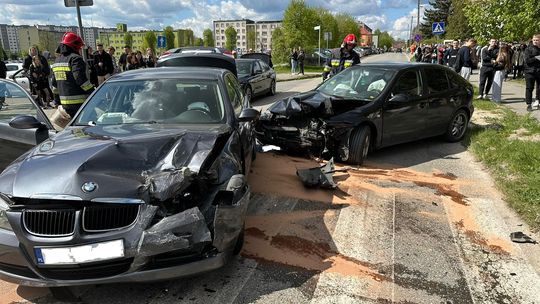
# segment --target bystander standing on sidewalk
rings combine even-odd
[[[474,50],[477,43],[475,39],[469,39],[466,44],[459,49],[455,65],[454,66],[454,70],[461,75],[464,79],[469,80],[471,74],[472,66],[473,66],[471,54],[471,50]]]
[[[120,71],[118,64],[114,55],[115,53],[115,48],[112,46],[111,45],[108,49],[108,53],[111,57],[111,59],[113,66],[113,74],[119,73]]]
[[[290,55],[291,67],[291,75],[294,75],[296,72],[297,64],[298,54],[296,48],[293,48]]]
[[[512,57],[513,67],[513,79],[519,78],[522,77],[524,65],[524,51],[527,45],[521,44],[516,47],[516,49]]]
[[[299,48],[298,56],[297,58],[299,70],[298,69],[298,74],[300,74],[304,75],[304,67],[305,53],[303,49],[301,48]]]
[[[48,91],[49,85],[48,77],[45,68],[42,64],[40,59],[37,55],[33,57],[33,61],[29,69],[29,77],[31,80],[31,84],[38,96],[37,101],[39,102],[40,106],[47,109],[51,107],[50,102],[52,98]]]
[[[118,63],[121,68],[122,71],[126,71],[128,62],[127,57],[131,54],[131,50],[130,46],[126,45],[124,48],[124,53],[122,53],[119,59]]]
[[[512,64],[511,63],[511,58],[510,49],[509,45],[503,45],[500,49],[494,64],[493,65],[493,69],[495,70],[493,83],[492,90],[492,95],[491,100],[498,103],[502,102],[502,87],[507,71],[511,69]]]
[[[497,39],[491,38],[489,44],[489,48],[482,48],[480,59],[482,61],[482,65],[480,69],[480,73],[479,94],[478,99],[484,99],[488,94],[491,88],[493,81],[495,71],[494,68],[494,64],[498,54],[498,43]]]
[[[454,67],[459,49],[459,42],[456,40],[454,40],[451,45],[446,51],[443,57],[443,64],[444,64],[450,67]]]
[[[525,49],[524,53],[524,57],[525,63],[524,68],[526,84],[526,90],[525,99],[527,106],[527,111],[532,111],[533,107],[540,108],[539,102],[540,98],[539,87],[538,83],[540,82],[540,34],[535,34],[532,39],[532,43]],[[533,104],[532,98],[532,94],[536,84],[536,99]]]
[[[103,44],[99,43],[97,45],[97,51],[93,54],[94,58],[94,67],[96,71],[98,81],[98,85],[100,85],[113,74],[114,70],[114,66],[113,65],[111,56],[103,49]]]
[[[157,60],[156,56],[155,56],[153,51],[151,48],[147,48],[146,52],[146,56],[144,59],[144,63],[146,67],[151,68],[155,67]],[[237,52],[233,51],[233,55],[235,55],[235,53]]]
[[[6,87],[5,83],[0,83],[0,109],[1,111],[5,104],[5,99]],[[3,58],[0,58],[0,79],[5,79],[7,75],[7,67],[5,63]]]

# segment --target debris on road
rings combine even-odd
[[[520,231],[516,232],[510,233],[510,237],[513,242],[520,243],[530,243],[537,244],[537,241],[536,241],[527,235]]]
[[[319,167],[304,169],[298,169],[296,173],[299,177],[304,185],[305,186],[310,188],[315,187],[330,189],[335,189],[337,186],[333,179],[333,173],[336,172],[333,159],[332,157],[325,165]],[[342,169],[338,171],[343,171]]]

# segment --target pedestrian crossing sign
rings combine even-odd
[[[432,33],[435,35],[444,34],[445,30],[445,23],[443,22],[434,22],[432,25]]]

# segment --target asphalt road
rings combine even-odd
[[[240,256],[223,269],[192,278],[146,284],[115,284],[87,288],[82,297],[84,303],[383,303],[540,303],[540,252],[538,245],[511,243],[509,233],[515,231],[531,232],[506,206],[487,171],[478,163],[461,143],[450,144],[435,138],[379,150],[369,155],[367,163],[359,168],[340,167],[349,170],[334,175],[340,189],[333,191],[304,189],[295,175],[296,168],[317,167],[316,161],[271,153],[260,153],[252,168],[249,179],[253,192],[246,227],[246,243]],[[46,289],[21,287],[4,283],[0,285],[3,302],[27,300],[33,303],[43,303],[52,301]],[[273,98],[257,99],[253,105],[264,107],[278,98],[314,87],[320,79],[278,83],[279,94]],[[363,60],[404,60],[406,56],[399,54],[383,54]]]

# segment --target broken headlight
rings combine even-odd
[[[7,218],[6,211],[9,210],[9,205],[6,197],[5,199],[0,193],[0,229],[12,230],[11,226]]]

